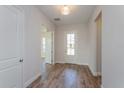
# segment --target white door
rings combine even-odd
[[[45,36],[46,40],[46,49],[45,47],[46,50],[45,55],[45,59],[46,63],[47,63],[51,64],[52,62],[52,32],[46,32]]]
[[[10,87],[8,88],[22,87],[22,60],[20,60],[22,57],[22,40],[22,35],[23,27],[21,23],[22,23],[22,13],[14,7],[12,6],[0,6],[0,87],[5,87],[3,88]]]
[[[65,62],[68,63],[75,63],[76,61],[76,46],[77,48],[76,43],[76,33],[72,32],[67,32],[65,35],[65,45],[64,43],[65,49],[64,47],[65,51],[65,55],[64,53],[65,57]]]

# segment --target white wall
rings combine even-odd
[[[41,56],[41,40],[40,42],[41,36],[42,24],[43,24],[47,27],[49,31],[54,31],[54,25],[48,20],[47,19],[41,12],[37,7],[33,6],[17,6],[24,10],[24,14],[25,18],[24,20],[25,22],[24,27],[25,25],[25,36],[24,41],[25,41],[24,58],[23,73],[23,77],[24,87],[26,87],[34,80],[40,75],[41,75],[41,65],[42,61]]]
[[[88,51],[88,35],[87,37],[88,32],[88,28],[87,24],[76,24],[72,25],[64,25],[56,28],[55,35],[55,62],[58,63],[65,63],[66,61],[65,55],[64,42],[65,38],[64,35],[66,32],[73,31],[76,33],[77,33],[77,42],[76,40],[77,51],[76,62],[73,64],[79,64],[88,65],[89,60]]]
[[[103,6],[103,23],[102,40],[102,81],[103,87],[123,87],[124,89],[124,19],[124,6]]]
[[[98,14],[99,14],[100,10],[102,10],[102,45],[102,87],[106,88],[107,87],[124,87],[124,56],[123,58],[124,52],[124,23],[123,19],[124,15],[124,6],[101,6],[97,7],[89,22],[89,36],[90,34],[89,42],[90,50],[89,55],[90,53],[90,58],[89,65],[91,70],[94,74],[95,76],[96,72],[96,32],[95,21],[94,21]]]
[[[97,52],[96,48],[97,40],[96,39],[97,35],[96,37],[97,33],[97,32],[95,20],[99,13],[100,13],[101,9],[101,7],[99,6],[97,6],[92,15],[90,19],[89,18],[88,29],[88,36],[89,50],[89,66],[94,76],[98,75],[97,74],[97,70],[96,67],[97,69],[96,64],[97,60],[96,62],[97,59],[96,58],[96,50]]]

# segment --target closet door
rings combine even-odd
[[[18,9],[13,6],[0,6],[0,87],[2,87],[7,88],[5,87],[11,88],[18,87],[22,87],[22,66],[23,62],[22,55],[22,46],[23,48],[22,39],[23,41],[22,36],[23,29],[22,20],[22,14]]]

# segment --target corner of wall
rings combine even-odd
[[[89,30],[88,29],[90,38],[89,41],[89,51],[90,49],[89,54],[89,60],[90,58],[89,63],[89,67],[93,75],[96,76],[100,74],[99,72],[96,72],[96,66],[95,68],[96,64],[96,60],[95,51],[96,53],[95,48],[96,50],[95,41],[96,43],[95,34],[95,21],[94,21],[98,15],[102,10],[101,6],[97,6],[94,11],[92,15],[89,20],[88,24]]]
[[[89,64],[89,68],[93,76],[97,76],[97,72],[96,71],[95,72],[93,68],[92,70],[92,68]]]

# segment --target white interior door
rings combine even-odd
[[[46,63],[47,63],[51,64],[52,62],[52,32],[46,32],[45,36],[46,40],[46,46],[45,59]]]
[[[64,43],[65,49],[65,59],[66,63],[75,63],[76,61],[76,46],[77,48],[76,43],[76,33],[72,32],[67,32],[65,35],[65,45]]]
[[[4,87],[4,88],[8,87],[11,88],[18,87],[22,87],[22,60],[19,59],[22,58],[22,39],[23,41],[22,36],[23,27],[21,23],[22,23],[22,17],[21,12],[14,7],[12,6],[0,6],[0,87]]]

